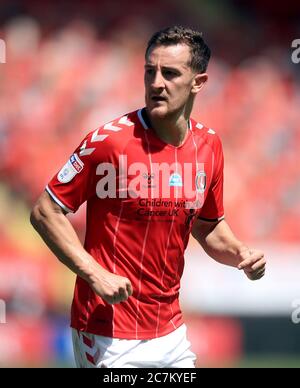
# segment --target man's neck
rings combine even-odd
[[[166,120],[152,118],[147,112],[145,108],[145,115],[147,119],[149,125],[155,132],[158,137],[163,141],[168,144],[175,146],[180,146],[184,141],[186,137],[188,131],[189,125],[189,119],[181,115],[180,117],[176,118],[164,119]]]

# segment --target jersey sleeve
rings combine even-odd
[[[66,212],[76,212],[80,205],[90,198],[91,196],[95,194],[94,185],[95,177],[94,148],[89,148],[90,134],[88,134],[75,150],[66,163],[51,180],[46,187],[46,190],[55,202]]]
[[[223,184],[224,178],[223,174],[224,166],[224,159],[222,145],[221,141],[217,136],[213,146],[214,160],[214,171],[212,181],[208,190],[208,193],[203,206],[198,217],[200,219],[213,222],[220,220],[224,218],[223,195]]]

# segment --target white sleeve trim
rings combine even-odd
[[[70,209],[59,200],[53,193],[48,186],[48,184],[45,189],[46,189],[46,190],[52,198],[62,209],[68,213],[74,213],[74,211]]]

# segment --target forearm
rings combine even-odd
[[[47,202],[33,208],[31,216],[31,223],[47,245],[57,258],[77,275],[89,282],[93,281],[94,267],[97,266],[98,270],[102,268],[83,247],[73,227],[65,215],[59,211],[54,211],[47,206]]]
[[[242,260],[241,253],[246,250],[248,250],[248,248],[245,244],[238,240],[224,219],[212,228],[207,225],[205,227],[200,225],[193,230],[193,235],[198,241],[207,254],[215,260],[223,264],[234,267],[237,267]]]

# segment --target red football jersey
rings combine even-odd
[[[190,119],[188,132],[182,145],[175,147],[160,140],[153,129],[148,127],[144,108],[114,120],[87,135],[65,165],[51,181],[46,189],[52,198],[67,212],[75,212],[83,202],[87,201],[87,218],[85,248],[99,264],[111,272],[128,278],[132,282],[133,294],[127,301],[114,305],[108,304],[93,292],[86,281],[77,276],[72,309],[71,326],[78,330],[111,337],[131,339],[149,339],[165,335],[173,331],[183,323],[179,302],[180,281],[184,266],[184,253],[193,223],[197,217],[210,220],[223,218],[223,156],[221,142],[215,132]]]

